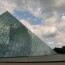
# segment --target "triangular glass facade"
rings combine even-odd
[[[27,56],[34,56],[47,55],[56,54],[56,52],[52,50],[49,46],[42,41],[39,39],[41,38],[39,38],[34,34],[27,28],[14,17],[8,12],[6,12],[0,16],[0,57],[12,57]]]

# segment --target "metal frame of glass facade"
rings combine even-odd
[[[41,40],[27,28],[14,17],[8,12],[6,12],[0,16],[0,57],[15,57],[19,56],[17,57],[22,56],[34,56],[47,55],[56,54],[56,52],[54,51],[46,44]]]

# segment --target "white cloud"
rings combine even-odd
[[[33,15],[39,17],[41,13],[41,8],[37,8],[37,9],[33,11],[32,9],[32,11],[30,10]]]
[[[65,0],[0,0],[0,8],[4,7],[2,8],[5,8],[1,10],[4,11],[2,10],[6,9],[10,11],[12,11],[12,9],[17,10],[15,11],[19,10],[17,11],[23,11],[28,10],[29,11],[36,16],[43,18],[50,16],[52,16],[54,11],[60,14],[61,13],[63,12],[64,14],[65,9],[64,4],[65,6]],[[61,5],[61,6],[58,5],[62,4]]]
[[[41,25],[38,26],[34,28],[36,29],[34,29],[37,35],[38,33],[40,36],[47,37],[51,37],[56,35],[57,34],[58,34],[57,28],[56,27],[52,27]]]
[[[55,0],[56,2],[56,4],[57,6],[61,6],[65,4],[65,0]]]
[[[65,21],[65,16],[62,16],[61,20],[64,21]]]
[[[60,20],[56,17],[60,17],[59,16],[55,17],[57,16],[53,16],[47,19],[46,20],[45,25],[50,26],[55,26],[57,29],[58,33],[59,34],[54,37],[56,38],[53,38],[54,43],[55,41],[54,45],[58,47],[63,47],[61,46],[65,45],[65,16],[63,14],[60,19]],[[48,41],[53,41],[51,40],[50,40]],[[47,40],[49,39],[48,37]],[[52,38],[52,37],[51,36],[51,38]]]
[[[62,45],[62,43],[57,43],[60,45]]]
[[[63,43],[60,43],[60,42],[56,44],[56,48],[57,47],[61,48],[63,45]]]
[[[65,16],[63,15],[60,19],[60,21],[56,23],[58,30],[65,30]]]
[[[16,11],[28,11],[31,12],[33,15],[37,16],[37,17],[46,18],[46,17],[52,16],[54,11],[57,13],[61,14],[60,13],[64,13],[65,12],[65,7],[64,6],[65,4],[63,6],[63,3],[65,3],[65,0],[0,0],[0,7],[2,11],[4,11],[4,9],[10,11],[10,12],[16,10]],[[58,6],[59,3],[61,3],[61,6]],[[3,9],[3,8],[5,8]]]
[[[1,14],[6,11],[8,11],[12,13],[14,12],[14,8],[16,7],[15,3],[11,3],[7,0],[0,0],[0,14]]]
[[[56,39],[57,42],[65,43],[65,33],[61,32],[60,33],[60,34],[56,36],[57,41]]]

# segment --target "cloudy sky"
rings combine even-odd
[[[0,0],[0,15],[6,11],[8,11],[12,14],[17,18],[21,21],[19,22],[21,22],[25,25],[34,33],[38,36],[44,41],[52,48],[57,47],[61,47],[65,45],[65,0]]]

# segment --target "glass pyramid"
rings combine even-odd
[[[39,38],[34,34],[27,28],[21,23],[13,16],[8,12],[6,12],[0,16],[0,57],[13,57],[28,56],[33,56],[48,55],[55,54],[57,53],[53,50],[46,44],[42,41],[39,39],[41,38]]]

